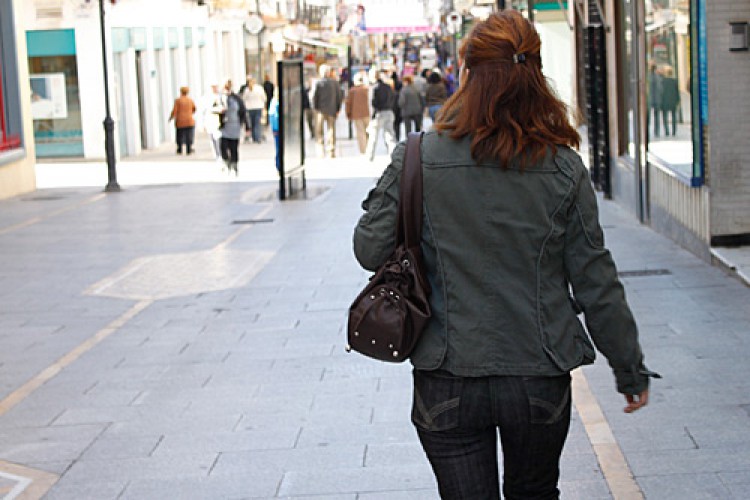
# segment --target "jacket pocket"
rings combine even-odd
[[[594,364],[596,357],[596,352],[594,347],[586,332],[581,329],[576,335],[576,339],[582,351],[582,359],[581,364],[585,365]]]
[[[413,370],[413,377],[414,381],[413,400],[411,418],[414,425],[426,431],[443,431],[456,428],[459,424],[459,411],[463,382],[462,378],[453,376],[447,373],[421,370]]]
[[[522,377],[528,398],[531,424],[549,425],[554,424],[570,413],[571,403],[571,379],[569,373],[561,376],[551,377]]]

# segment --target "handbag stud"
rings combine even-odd
[[[398,357],[398,351],[393,351],[393,357]]]
[[[357,336],[359,336],[359,332],[357,331],[355,331],[354,334],[355,338]]]
[[[374,339],[371,340],[372,345],[375,345],[376,344],[376,340]]]
[[[347,344],[345,347],[346,352],[351,352],[351,345]]]

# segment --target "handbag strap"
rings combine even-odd
[[[407,139],[404,163],[400,181],[399,213],[397,223],[396,244],[404,243],[406,248],[417,248],[421,239],[423,207],[423,189],[421,155],[421,144],[423,133],[410,132]]]

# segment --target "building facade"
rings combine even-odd
[[[31,94],[28,82],[28,72],[26,60],[26,47],[22,19],[18,14],[22,11],[23,0],[0,0],[0,83],[0,199],[35,190],[35,178],[34,167],[35,161],[32,125],[30,117],[31,111]]]
[[[713,0],[709,3],[705,0],[577,0],[569,7],[569,15],[575,20],[579,58],[577,68],[579,110],[586,118],[589,133],[590,161],[594,181],[605,194],[630,210],[636,217],[705,259],[711,259],[711,247],[746,244],[750,236],[750,142],[750,125],[745,123],[743,110],[750,102],[741,95],[750,88],[750,54],[747,50],[747,23],[750,18],[750,0]]]
[[[239,41],[233,45],[231,29],[227,35],[222,27],[214,32],[209,20],[207,7],[180,0],[153,2],[142,0],[128,0],[116,2],[105,1],[105,39],[109,72],[110,106],[115,124],[115,145],[119,156],[138,154],[141,150],[154,147],[174,137],[168,119],[173,100],[179,95],[179,86],[189,86],[195,99],[205,93],[209,81],[228,75],[239,78],[244,74],[241,50],[241,22],[234,30]],[[99,160],[105,156],[103,120],[105,115],[104,73],[99,3],[94,1],[68,2],[37,0],[25,4],[30,86],[58,89],[51,105],[32,107],[37,157],[80,157]]]

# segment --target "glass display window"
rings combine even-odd
[[[688,2],[677,0],[654,0],[645,4],[646,63],[647,71],[647,115],[649,150],[650,155],[664,165],[685,177],[691,177],[693,169],[693,162],[691,100],[691,65],[690,8]]]
[[[80,109],[80,99],[78,85],[76,55],[63,55],[61,56],[29,57],[30,84],[32,92],[31,97],[32,101],[31,106],[34,128],[37,157],[83,156],[82,123]]]

